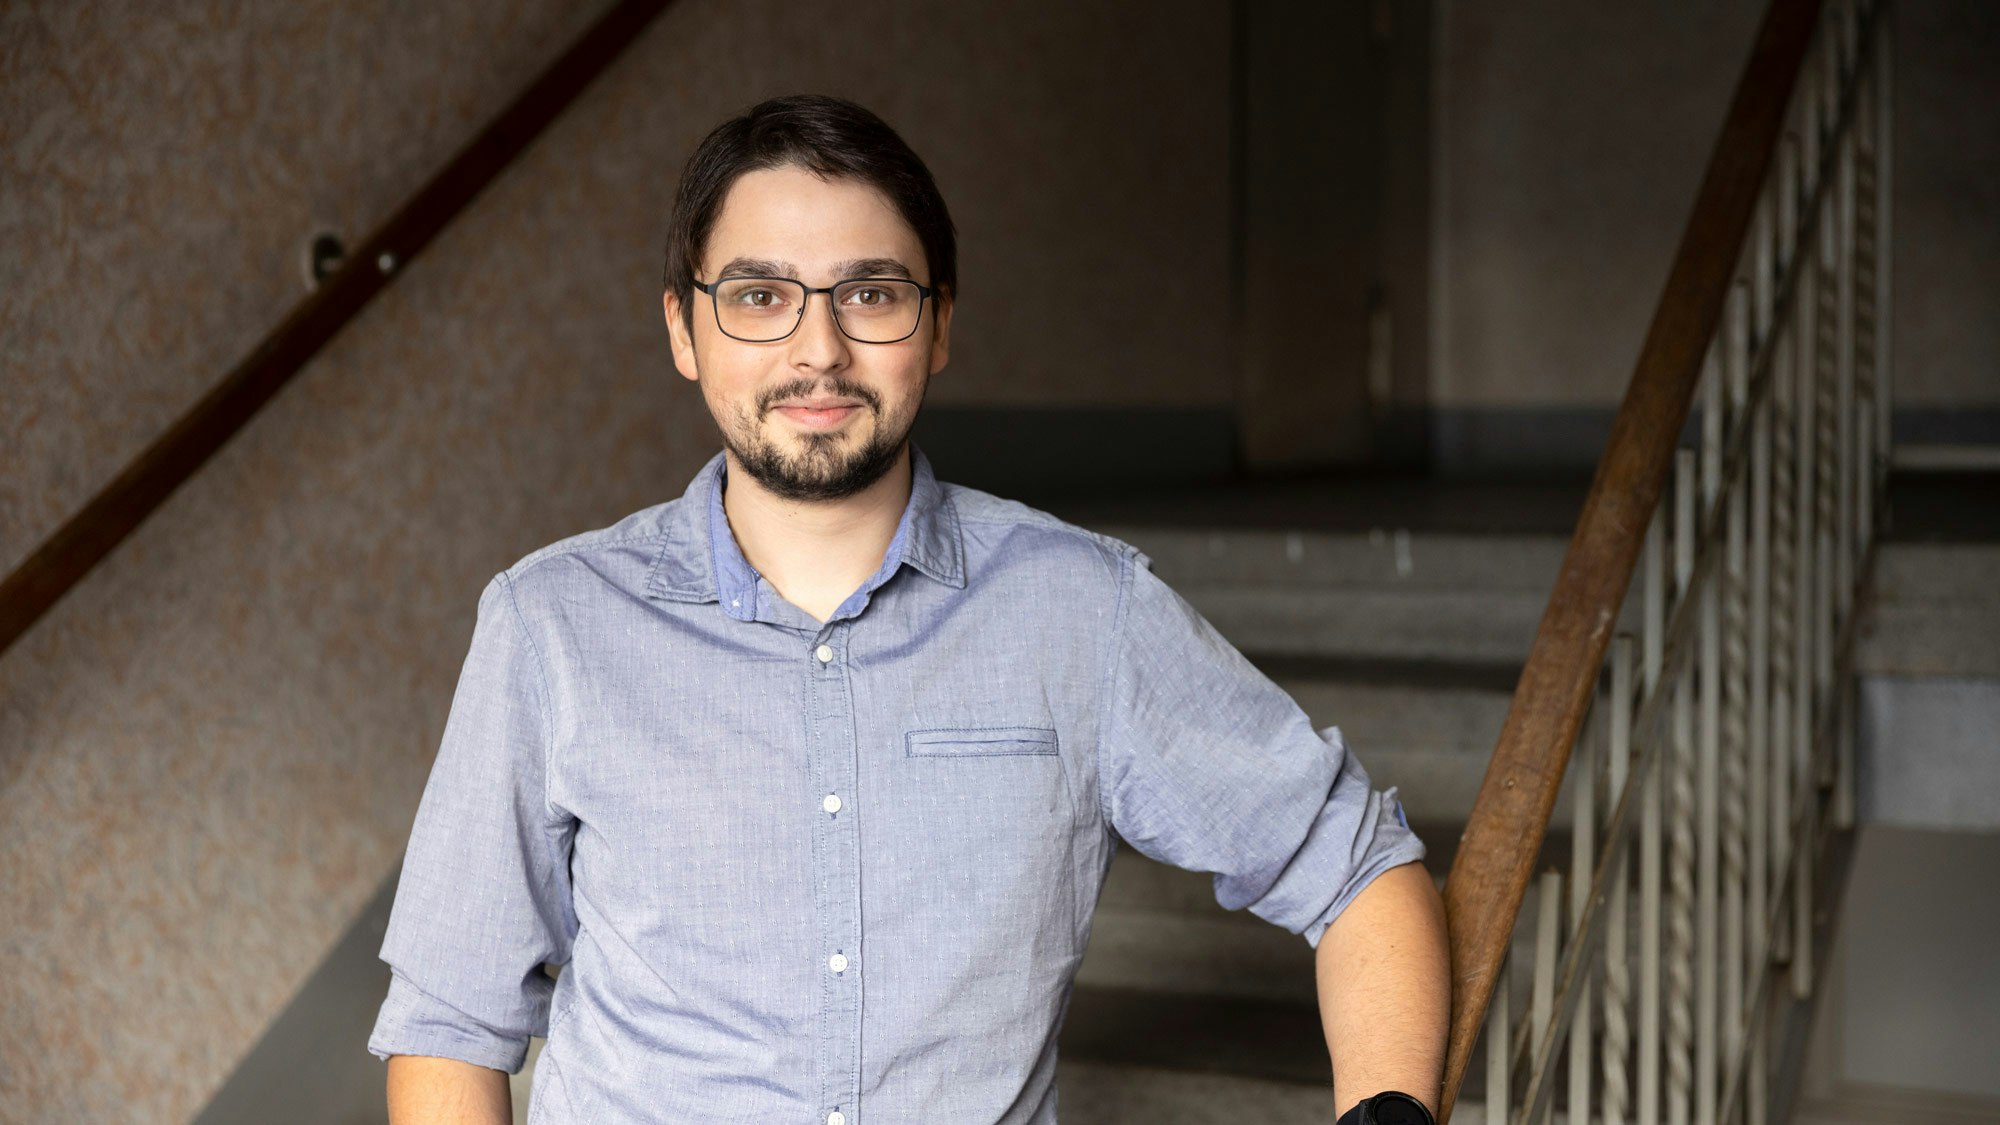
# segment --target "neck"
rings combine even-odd
[[[728,467],[722,501],[731,532],[749,564],[787,599],[821,619],[880,567],[910,497],[913,481],[912,458],[907,444],[889,472],[862,491],[834,501],[801,501],[775,496],[747,474],[732,453],[725,452]]]

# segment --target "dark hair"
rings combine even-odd
[[[678,296],[685,318],[690,317],[694,275],[730,186],[745,172],[793,165],[826,179],[852,179],[881,190],[917,235],[925,251],[931,284],[947,298],[955,294],[955,231],[943,199],[926,165],[892,128],[869,110],[848,100],[822,95],[791,95],[767,100],[717,127],[699,145],[684,168],[674,201],[665,255],[664,288]]]

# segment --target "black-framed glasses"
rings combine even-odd
[[[903,278],[863,278],[844,280],[831,287],[814,288],[794,279],[761,277],[727,277],[712,283],[694,282],[694,287],[711,296],[719,330],[733,339],[756,343],[775,342],[789,337],[801,323],[811,294],[828,294],[835,323],[845,336],[862,343],[897,343],[914,335],[920,323],[924,301],[936,295],[936,289]]]

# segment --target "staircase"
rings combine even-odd
[[[1337,725],[1379,789],[1396,785],[1408,816],[1431,851],[1426,864],[1441,885],[1461,828],[1471,809],[1562,553],[1581,485],[1484,486],[1388,481],[1179,496],[1171,508],[1146,511],[1144,501],[1108,508],[1077,507],[1062,514],[1139,547],[1159,574],[1302,706],[1316,727]],[[1062,1035],[1061,1098],[1065,1123],[1152,1121],[1165,1125],[1230,1120],[1326,1122],[1331,1106],[1331,1073],[1317,1007],[1313,952],[1302,939],[1247,913],[1219,907],[1208,875],[1160,865],[1127,846],[1112,864]],[[1430,527],[1365,526],[1367,519],[1399,512],[1426,517]],[[1549,846],[1568,847],[1558,821]],[[1529,530],[1501,529],[1494,514]],[[1480,1120],[1469,1105],[1458,1120]]]
[[[1053,508],[1145,550],[1158,573],[1302,705],[1316,727],[1337,724],[1379,788],[1394,785],[1430,853],[1426,865],[1441,885],[1495,745],[1532,633],[1566,546],[1565,528],[1582,486],[1375,482],[1179,495],[1171,502]],[[1065,1123],[1176,1125],[1223,1121],[1326,1122],[1332,1079],[1318,1015],[1312,951],[1301,939],[1243,911],[1224,911],[1215,901],[1209,876],[1171,868],[1122,847],[1103,892],[1062,1035],[1061,1098]],[[1913,684],[1976,681],[2000,692],[2000,666],[1975,635],[1993,628],[1996,604],[1980,578],[2000,565],[2000,527],[1982,517],[2000,484],[1992,475],[1899,476],[1889,492],[1896,533],[1883,544],[1871,619],[1857,657],[1865,690],[1910,691]],[[1557,804],[1538,870],[1569,854],[1572,802],[1567,787]],[[1530,991],[1533,927],[1523,924],[1508,962],[1516,996]],[[1483,1122],[1484,1069],[1469,1072],[1453,1120]],[[1425,521],[1417,528],[1363,526],[1398,513]]]

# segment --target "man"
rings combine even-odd
[[[820,97],[768,101],[718,128],[690,159],[674,203],[663,305],[677,370],[699,387],[724,443],[680,498],[529,555],[489,583],[442,744],[414,826],[382,955],[394,972],[369,1048],[386,1059],[393,1122],[508,1121],[507,1075],[521,1069],[530,1036],[542,1035],[531,1122],[1054,1122],[1056,1037],[1117,837],[1159,860],[1215,874],[1216,894],[1314,942],[1338,1112],[1424,1120],[1409,1094],[1435,1106],[1448,1002],[1441,907],[1392,794],[1377,794],[1332,727],[1323,732],[1152,573],[1137,550],[1021,505],[938,481],[908,436],[929,380],[946,365],[956,281],[952,223],[927,169],[888,126],[856,105]]]

